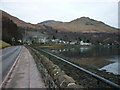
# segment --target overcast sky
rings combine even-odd
[[[118,27],[118,1],[120,0],[0,0],[0,9],[5,11],[12,15],[17,17],[22,20],[35,24],[46,20],[54,20],[68,22],[77,18],[83,17],[83,16],[92,18],[93,19],[100,21],[104,21],[103,22],[114,27]]]

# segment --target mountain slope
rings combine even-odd
[[[44,25],[50,26],[54,24],[61,24],[65,22],[63,22],[52,20],[46,20],[48,21],[44,21],[40,23],[37,24],[41,25],[39,24]]]
[[[43,29],[45,28],[41,25],[38,26],[38,25],[25,22],[19,19],[18,18],[11,15],[1,10],[0,11],[1,13],[2,11],[2,17],[5,18],[5,17],[10,19],[11,20],[19,27],[28,28],[39,29]]]
[[[54,29],[65,32],[74,32],[89,33],[118,33],[118,29],[111,27],[107,25],[102,22],[88,18],[89,17],[83,17],[76,19],[70,22],[58,23],[60,22],[53,23],[48,21],[48,22],[46,20],[46,22],[45,24],[43,23],[43,25],[45,25],[52,27]],[[50,24],[46,24],[47,23],[48,23]]]
[[[2,40],[3,40],[9,43],[12,43],[12,40],[13,36],[16,40],[15,39],[16,43],[18,40],[22,40],[22,42],[29,42],[27,41],[31,42],[36,36],[38,38],[36,39],[47,37],[47,34],[42,33],[46,28],[42,25],[33,24],[25,22],[16,17],[13,16],[1,10],[0,9],[0,13],[2,17],[0,17],[0,19],[2,23]],[[19,37],[20,35],[20,39]]]
[[[53,37],[56,38],[62,39],[68,41],[73,41],[77,40],[77,41],[81,40],[88,41],[95,43],[98,42],[109,43],[116,42],[120,44],[119,39],[118,41],[118,36],[120,36],[119,30],[110,26],[107,25],[102,22],[88,18],[89,17],[83,17],[73,20],[69,22],[63,22],[51,20],[45,21],[38,24],[33,24],[27,23],[3,11],[1,11],[0,12],[2,12],[2,18],[5,23],[6,26],[3,26],[6,28],[8,25],[9,24],[6,24],[8,20],[14,24],[16,24],[18,28],[18,32],[19,30],[22,34],[24,40],[22,41],[29,40],[27,39],[31,40],[31,37],[35,37],[42,38],[47,37],[45,38],[53,39]],[[14,31],[10,28],[7,28],[7,30],[8,31]],[[6,35],[5,37],[8,35],[4,34]],[[0,19],[1,21],[1,16]],[[5,32],[6,34],[6,31],[4,31]]]
[[[99,42],[104,43],[113,43],[120,44],[119,39],[118,41],[118,36],[119,38],[120,34],[119,30],[104,23],[100,21],[94,20],[87,17],[80,17],[82,18],[78,18],[69,22],[65,22],[55,21],[51,20],[53,21],[45,21],[41,23],[37,24],[39,25],[43,24],[46,28],[45,32],[49,34],[50,36],[51,34],[51,37],[57,38],[68,41],[74,41],[78,40],[76,41],[82,40],[87,42],[88,41],[92,42],[93,43],[98,44]]]

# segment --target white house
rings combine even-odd
[[[58,39],[53,39],[50,41],[57,43],[61,40]]]
[[[40,43],[45,43],[49,41],[45,38],[47,37],[42,37],[44,38],[39,38],[38,41]]]
[[[77,42],[78,41],[74,41],[70,42],[70,44],[76,44]]]
[[[91,45],[91,43],[87,43],[82,41],[80,41],[80,45]]]

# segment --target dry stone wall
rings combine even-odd
[[[41,53],[34,49],[30,47],[28,48],[29,50],[33,56],[33,58],[34,58],[38,69],[42,75],[42,77],[44,81],[47,88],[70,88],[79,89],[79,88],[83,89],[83,87],[79,85],[76,84],[75,80],[71,77],[65,74],[65,72],[63,71],[56,65]]]

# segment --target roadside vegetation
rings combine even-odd
[[[101,57],[101,58],[75,58],[69,57],[76,54],[73,54],[69,53],[66,57],[66,53],[59,53],[56,51],[54,50],[63,51],[65,47],[66,48],[74,48],[72,47],[76,48],[75,47],[79,49],[81,46],[81,48],[88,47],[90,46],[70,45],[48,45],[50,46],[46,45],[42,45],[38,46],[36,44],[36,48],[39,50],[40,49],[38,48],[43,49],[47,51],[52,51],[53,54],[57,53],[56,54],[56,55],[61,57],[81,67],[92,72],[109,80],[115,83],[120,85],[119,80],[118,82],[119,78],[119,75],[115,75],[111,73],[104,71],[97,70],[100,68],[113,62],[109,62],[105,60]],[[82,84],[83,86],[93,88],[93,87],[97,87],[97,80],[92,77],[91,76],[84,73],[85,72],[80,71],[73,67],[59,60],[58,59],[47,54],[42,52],[45,56],[49,58],[53,63],[57,65],[64,71],[65,71],[65,73],[73,78],[78,84]],[[100,83],[100,86],[103,87],[108,87],[108,86],[102,83]],[[78,56],[77,52],[76,55]],[[71,51],[69,50],[68,50],[69,52]],[[61,54],[65,54],[63,55]]]
[[[18,26],[11,20],[9,18],[3,17],[2,20],[2,40],[6,42],[12,44],[10,45],[14,45],[18,44],[18,42],[22,37],[22,35],[18,29]]]
[[[11,45],[1,40],[0,41],[0,49],[3,48],[11,46]]]
[[[51,56],[45,54],[46,56],[50,58],[51,61],[57,65],[64,71],[65,71],[65,73],[71,77],[79,84],[86,87],[91,88],[96,88],[97,86],[97,80],[91,76],[85,73],[84,72],[77,69],[59,60]],[[103,71],[100,71],[92,69],[87,67],[82,66],[81,67],[85,68],[85,69],[95,73],[107,79],[111,80],[111,81],[116,83],[119,84],[118,80],[118,76],[116,75],[111,74],[113,73],[107,73]],[[105,84],[100,82],[100,87],[104,87],[108,88],[110,87]],[[79,64],[76,65],[80,66]]]

